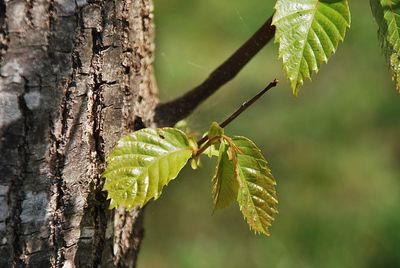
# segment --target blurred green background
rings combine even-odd
[[[323,65],[318,75],[306,82],[298,97],[294,97],[282,72],[281,61],[277,59],[277,46],[271,43],[259,53],[239,75],[199,108],[188,120],[190,128],[204,133],[212,121],[220,121],[274,78],[279,78],[282,82],[226,129],[227,134],[248,136],[260,146],[267,158],[278,183],[279,213],[271,229],[271,237],[255,235],[250,232],[237,206],[233,206],[212,216],[211,181],[215,162],[206,161],[199,171],[187,169],[165,189],[162,197],[148,206],[145,217],[146,232],[138,264],[140,268],[267,267],[386,267],[400,267],[400,96],[395,90],[377,40],[377,27],[372,17],[368,1],[351,1],[352,24],[345,41],[327,65]],[[198,84],[246,40],[271,14],[274,1],[252,0],[203,0],[192,1],[178,0],[155,0],[156,42],[156,71],[161,101],[173,99]]]

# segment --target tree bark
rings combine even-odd
[[[153,56],[153,29],[151,0],[121,0],[99,1],[73,0],[0,0],[0,232],[0,267],[134,267],[143,232],[141,211],[109,211],[105,193],[101,191],[103,182],[99,176],[104,168],[105,156],[114,145],[117,139],[131,130],[151,125],[157,100],[151,64]]]

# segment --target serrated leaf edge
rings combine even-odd
[[[299,89],[304,83],[304,79],[297,80],[300,72],[301,62],[298,66],[297,77],[289,76],[289,69],[286,63],[288,62],[282,54],[280,43],[280,35],[278,30],[275,35],[274,43],[279,44],[278,58],[283,60],[283,68],[290,82],[293,91],[293,95],[298,96]],[[314,10],[310,24],[307,31],[307,37],[302,49],[303,50],[302,54],[304,56],[304,52],[310,32],[318,7],[312,9],[307,9],[310,11]],[[333,10],[345,19],[346,23],[346,28],[350,28],[351,18],[348,4],[347,0],[342,1],[346,2],[349,14],[349,21],[347,22],[345,17],[341,14],[336,11],[337,10],[331,9]],[[327,56],[324,52],[325,56],[323,62],[328,63],[329,58],[332,54],[336,53],[337,47],[333,46],[333,50]],[[272,23],[276,28],[276,23],[282,19],[292,15],[294,15],[298,12],[294,12],[290,14],[288,14],[284,17],[280,18],[279,20],[275,20],[275,15],[273,18]],[[346,31],[342,35],[339,30],[339,39],[342,43],[345,37]],[[277,10],[280,0],[278,0],[273,9]],[[304,78],[311,80],[312,73],[310,73]],[[313,68],[311,69],[318,75],[319,65],[317,69]],[[316,6],[319,5],[321,1],[317,0]],[[306,9],[301,11],[308,11]],[[305,57],[303,56],[302,59]]]

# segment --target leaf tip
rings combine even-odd
[[[302,82],[302,81],[291,80],[291,84],[292,92],[295,97],[298,97],[299,90],[303,83]]]

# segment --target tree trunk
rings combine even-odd
[[[141,224],[142,212],[137,210],[131,212],[107,210],[106,194],[101,191],[103,182],[99,176],[104,168],[105,156],[114,145],[117,139],[131,130],[151,125],[157,99],[152,69],[153,43],[152,0],[124,0],[102,1],[70,0],[0,0],[0,232],[0,267],[134,267],[143,232]]]

